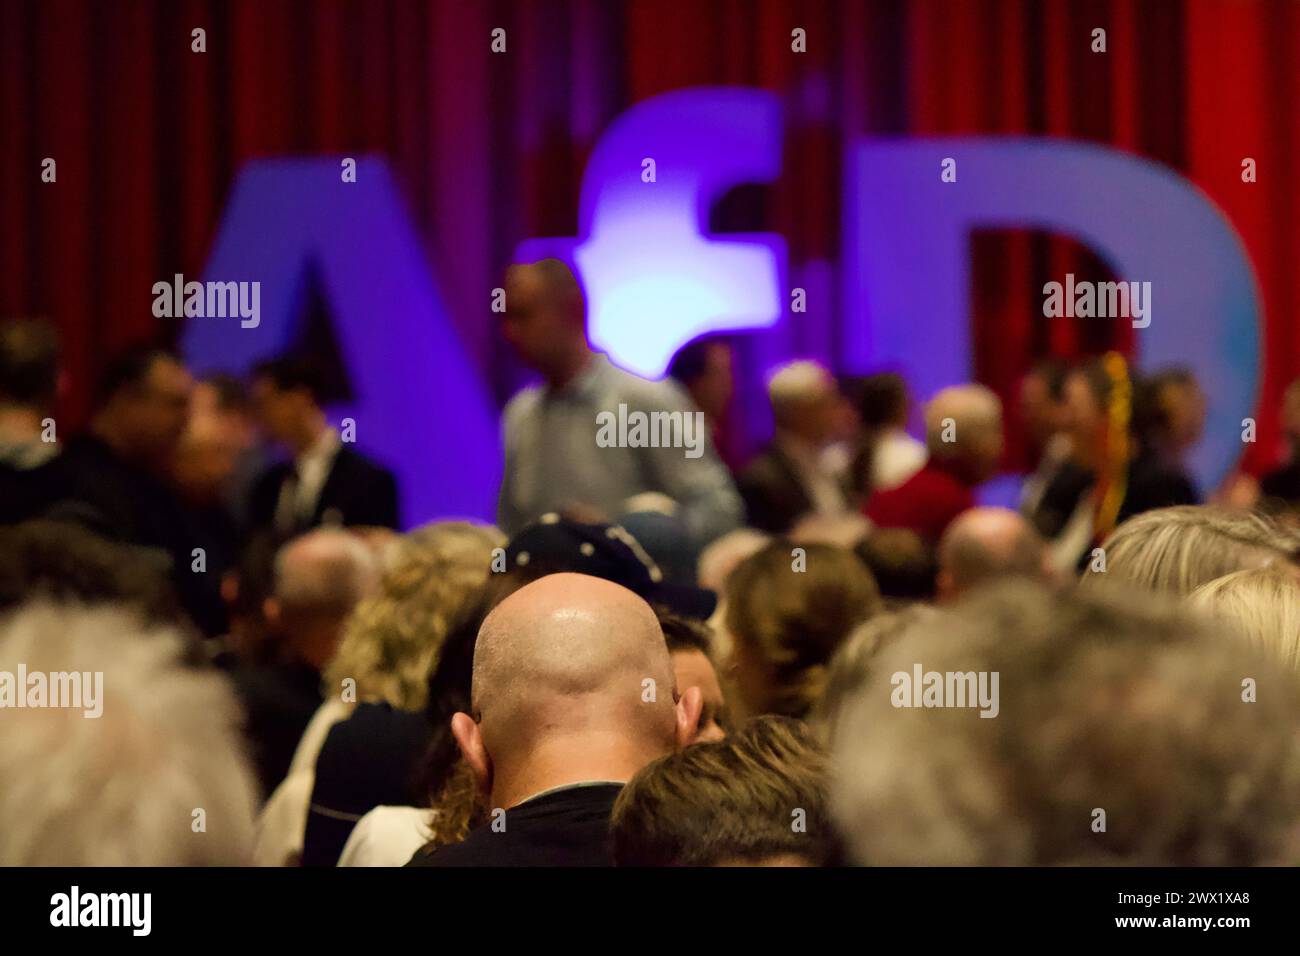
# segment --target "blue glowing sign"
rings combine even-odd
[[[889,141],[862,139],[850,147],[845,166],[845,290],[849,331],[846,363],[853,369],[880,362],[901,369],[922,396],[971,376],[969,240],[973,229],[983,227],[1033,228],[1075,238],[1102,256],[1119,279],[1152,283],[1151,324],[1135,334],[1138,356],[1147,368],[1176,363],[1193,369],[1210,399],[1206,431],[1192,464],[1203,487],[1215,487],[1241,452],[1241,419],[1254,413],[1259,356],[1258,303],[1255,278],[1241,241],[1222,213],[1191,183],[1166,166],[1106,147],[1063,140],[981,137],[956,139]],[[940,163],[946,157],[957,159],[957,182],[941,182]]]
[[[245,372],[258,361],[278,354],[295,345],[298,299],[307,270],[314,268],[334,321],[333,331],[346,364],[355,403],[333,411],[357,420],[357,445],[393,468],[399,480],[404,520],[409,525],[448,515],[487,517],[494,513],[501,460],[495,407],[483,381],[455,331],[386,164],[376,157],[358,160],[356,182],[341,182],[339,159],[257,160],[240,173],[205,271],[205,279],[261,281],[261,324],[243,329],[237,320],[192,319],[186,328],[185,353],[195,369]]]
[[[588,298],[589,334],[592,344],[628,370],[649,378],[661,378],[673,353],[704,332],[771,327],[783,312],[785,247],[781,238],[768,234],[727,234],[725,239],[706,234],[710,205],[735,185],[775,180],[781,165],[780,103],[769,93],[747,89],[705,88],[669,93],[636,105],[613,122],[592,154],[582,182],[579,240],[550,239],[525,241],[516,254],[521,262],[554,255],[573,264]],[[654,181],[647,181],[647,160],[653,160]]]

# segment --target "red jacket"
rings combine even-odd
[[[864,512],[876,526],[892,528],[908,528],[930,543],[937,544],[948,524],[959,514],[976,504],[972,490],[934,462],[928,462],[922,469],[897,488],[873,493],[866,502]]]

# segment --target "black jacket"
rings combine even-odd
[[[568,867],[612,867],[612,858],[609,846],[609,818],[615,801],[622,788],[621,784],[600,783],[562,788],[536,797],[508,809],[495,827],[490,822],[472,831],[462,843],[444,846],[429,855],[420,850],[407,865],[417,867],[559,866]]]
[[[799,477],[798,471],[789,457],[774,444],[770,444],[750,462],[737,478],[737,486],[746,508],[748,525],[766,532],[779,534],[789,531],[797,519],[812,510],[813,504]]]
[[[293,531],[304,531],[325,523],[353,526],[378,526],[396,529],[400,526],[396,479],[392,473],[358,452],[344,445],[336,453],[329,473],[321,489],[311,520]],[[269,467],[255,483],[250,496],[250,526],[256,529],[268,529],[273,527],[282,485],[292,472],[292,465],[286,461]]]

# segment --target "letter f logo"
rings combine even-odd
[[[623,368],[650,378],[662,376],[672,355],[685,343],[706,332],[771,327],[783,311],[784,241],[772,234],[739,234],[716,240],[705,233],[710,205],[736,185],[775,180],[781,166],[780,108],[776,97],[761,91],[709,87],[671,93],[643,102],[620,116],[600,140],[585,171],[581,199],[579,240],[544,239],[522,242],[517,253],[521,261],[553,256],[574,264],[588,298],[590,341]],[[654,160],[654,182],[642,179],[646,159]]]

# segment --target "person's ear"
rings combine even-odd
[[[679,751],[696,740],[703,705],[702,693],[699,687],[691,687],[682,692],[676,704],[676,747]]]
[[[491,759],[483,742],[480,725],[469,715],[463,712],[457,712],[452,716],[451,723],[452,733],[465,762],[469,767],[481,792],[485,795],[490,794],[492,783],[492,768]]]
[[[954,599],[955,595],[954,581],[951,572],[945,569],[940,571],[936,577],[936,596],[939,603],[945,603]]]
[[[281,622],[281,616],[282,608],[280,603],[276,597],[269,597],[264,600],[262,607],[263,615],[268,624],[273,627],[278,627]]]

